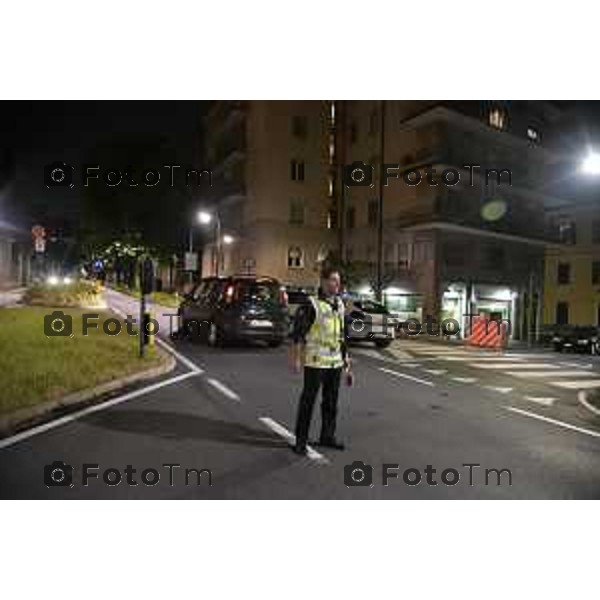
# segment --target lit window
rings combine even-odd
[[[532,128],[531,126],[527,128],[527,136],[529,140],[535,142],[539,142],[540,136],[539,131],[533,127]]]
[[[334,196],[334,180],[332,175],[329,175],[328,180],[328,197],[330,197],[330,198]]]
[[[505,112],[499,108],[495,108],[490,111],[489,116],[489,125],[498,129],[504,129],[505,125]]]
[[[335,102],[332,101],[330,107],[330,114],[331,124],[332,126],[335,125],[336,109]]]
[[[301,248],[297,246],[293,246],[288,249],[288,253],[287,262],[288,268],[303,268],[303,252]]]

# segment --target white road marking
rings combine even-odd
[[[541,369],[554,370],[561,368],[559,366],[545,363],[511,363],[507,364],[494,362],[495,363],[470,363],[470,366],[477,368],[490,369],[508,369],[506,370],[523,369],[537,370]]]
[[[563,366],[579,368],[586,369],[590,369],[593,367],[592,363],[584,363],[566,362],[561,361],[561,362],[557,363]]]
[[[240,396],[235,392],[225,385],[218,380],[213,378],[207,378],[207,382],[227,397],[237,402],[240,402]]]
[[[429,386],[436,386],[433,382],[428,381],[406,374],[402,373],[392,370],[381,367],[379,367],[379,370],[393,375],[398,377],[403,378],[423,384]]]
[[[509,393],[514,389],[511,387],[500,387],[488,385],[487,385],[483,387],[486,387],[484,388],[494,391],[505,394]]]
[[[587,429],[580,427],[561,421],[542,415],[510,406],[503,406],[506,410],[546,422],[571,430],[591,436],[600,438],[600,432]]]
[[[505,373],[506,375],[523,378],[527,378],[570,377],[597,377],[598,373],[589,372],[582,370],[579,371],[569,370],[563,371],[553,371],[551,374],[546,371],[509,371]]]
[[[5,448],[21,441],[74,421],[82,417],[111,407],[132,399],[152,392],[163,387],[177,383],[190,377],[198,375],[197,372],[192,371],[164,380],[106,401],[69,414],[19,433],[7,438],[0,440],[0,449]]]
[[[156,343],[175,356],[179,360],[194,372],[197,374],[201,374],[204,373],[204,370],[198,366],[191,360],[179,352],[174,349],[171,345],[160,339],[156,336]]]
[[[547,406],[552,406],[557,399],[556,398],[548,397],[525,396],[524,395],[524,399],[530,401]]]
[[[467,362],[475,360],[475,359],[479,362],[501,362],[514,363],[515,361],[521,359],[508,358],[501,356],[491,357],[493,356],[483,356],[479,357],[471,355],[458,357],[456,356],[445,357],[441,357],[445,360],[455,362]]]
[[[462,383],[474,383],[479,380],[478,379],[473,377],[452,377],[451,379],[454,381]]]
[[[447,370],[445,369],[422,369],[429,374],[436,375],[441,375],[447,373]]]
[[[587,400],[585,391],[579,391],[577,395],[580,403],[589,410],[596,415],[600,416],[600,409],[593,405]]]
[[[547,382],[551,385],[567,389],[587,389],[596,388],[600,387],[600,379],[593,379],[595,380],[567,381],[557,381]]]
[[[259,417],[259,420],[279,436],[282,437],[291,444],[295,444],[296,439],[294,435],[279,423],[268,417]],[[307,446],[307,456],[309,459],[321,462],[329,462],[326,457],[315,450],[311,446]]]

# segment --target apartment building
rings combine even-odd
[[[600,325],[600,206],[593,202],[569,203],[554,211],[552,221],[559,244],[547,246],[544,299],[544,323],[551,324]]]
[[[399,164],[398,179],[390,179],[380,196],[376,172],[373,187],[348,187],[344,199],[344,252],[347,259],[364,265],[364,291],[372,288],[380,250],[386,303],[403,315],[423,318],[427,315],[456,319],[464,331],[468,313],[477,313],[511,319],[513,336],[523,337],[540,322],[544,273],[544,253],[547,240],[546,211],[562,202],[545,186],[559,157],[545,146],[561,113],[552,104],[533,102],[477,102],[376,101],[347,103],[347,123],[351,133],[345,160]],[[377,242],[378,210],[383,209],[381,244]],[[428,178],[424,169],[436,169]],[[477,170],[463,165],[481,165]],[[486,169],[495,170],[486,179]]]
[[[223,246],[220,273],[256,274],[273,276],[293,287],[314,287],[317,283],[322,262],[337,245],[336,210],[331,177],[330,135],[335,119],[331,101],[221,101],[213,104],[206,120],[206,154],[213,181],[210,195],[203,199],[207,208],[218,211],[223,233],[231,243]],[[204,274],[215,272],[216,243],[209,243],[205,248],[202,264]]]
[[[467,313],[483,313],[512,320],[512,334],[522,338],[541,321],[548,211],[564,203],[545,184],[559,158],[548,147],[561,111],[553,104],[541,102],[317,101],[215,102],[207,117],[206,141],[208,164],[213,171],[213,187],[205,202],[219,211],[223,229],[234,241],[222,252],[222,273],[242,272],[276,276],[290,286],[314,287],[322,261],[335,258],[351,273],[351,286],[359,294],[374,295],[381,282],[383,297],[390,307],[406,317],[454,318],[465,329]],[[371,185],[351,185],[343,179],[344,165],[359,161],[375,166]],[[214,271],[215,244],[207,244],[203,259],[203,273]],[[379,164],[399,164],[385,186],[379,186]]]

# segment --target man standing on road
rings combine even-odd
[[[335,438],[338,397],[342,367],[346,370],[349,384],[351,380],[350,364],[345,341],[344,306],[339,294],[341,281],[339,272],[331,269],[323,273],[318,295],[309,297],[309,303],[300,307],[296,313],[292,331],[291,361],[294,372],[299,373],[304,365],[304,376],[303,389],[299,401],[295,433],[297,440],[292,450],[298,454],[306,454],[308,438],[313,409],[319,390],[322,386],[322,397],[321,410],[322,418],[319,445],[340,450],[344,450],[344,445]]]

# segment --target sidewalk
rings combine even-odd
[[[146,307],[152,313],[152,318],[158,322],[159,328],[159,336],[169,338],[171,332],[175,332],[179,327],[176,308],[162,306],[151,302],[147,302]],[[137,319],[139,319],[140,303],[139,299],[135,298],[123,293],[107,287],[104,293],[108,307]]]

